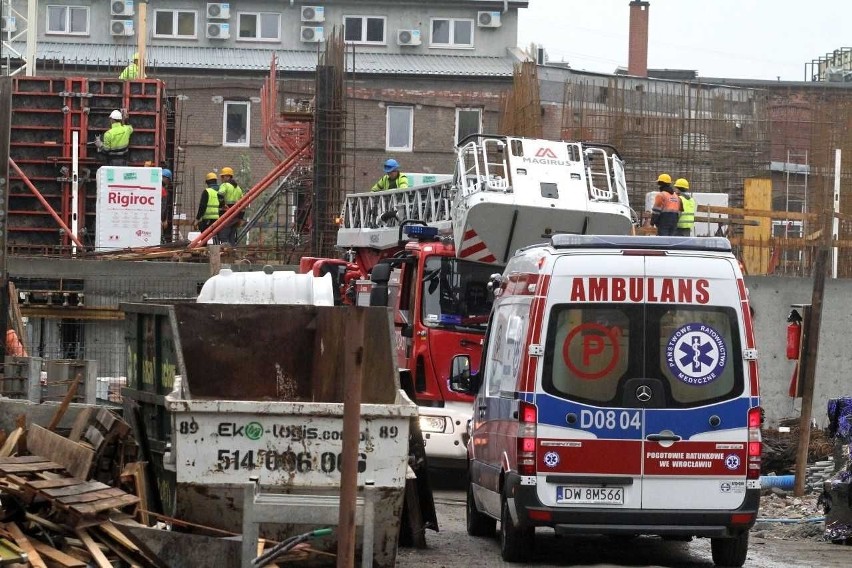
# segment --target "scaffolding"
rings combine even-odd
[[[515,65],[513,73],[513,85],[511,89],[502,93],[500,102],[501,112],[499,123],[499,134],[532,138],[542,138],[540,87],[537,71],[537,64],[533,61],[526,61]]]

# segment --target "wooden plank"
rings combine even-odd
[[[100,541],[104,544],[125,563],[131,568],[140,568],[139,563],[135,561],[127,551],[117,544],[110,540],[101,536]]]
[[[141,552],[135,544],[116,528],[114,524],[110,521],[106,521],[98,527],[100,530],[126,548],[136,553]]]
[[[744,187],[745,210],[772,211],[772,184],[770,179],[762,178],[750,178],[745,180]],[[743,261],[748,275],[764,275],[768,273],[770,255],[768,247],[746,247],[743,253]],[[760,221],[759,226],[744,226],[744,239],[766,241],[771,237],[772,228],[770,218],[762,217],[746,217],[747,219],[752,218]]]
[[[104,436],[100,432],[94,425],[90,425],[86,431],[84,439],[97,453],[100,450],[105,440]]]
[[[146,468],[144,462],[133,462],[125,466],[120,476],[123,482],[133,484],[135,495],[140,499],[137,513],[139,522],[147,526],[151,526],[147,512],[150,507],[148,500],[147,489]]]
[[[124,495],[130,495],[117,488],[110,488],[104,490],[78,494],[59,498],[55,501],[62,505],[68,505],[80,503],[90,503],[106,499],[110,499],[120,497]]]
[[[8,457],[17,451],[18,442],[23,434],[23,428],[19,427],[10,433],[0,450],[0,457]]]
[[[45,479],[30,481],[26,482],[27,487],[37,490],[49,489],[79,485],[81,480],[74,478],[62,478],[58,479]]]
[[[86,548],[89,552],[99,568],[113,568],[111,564],[95,542],[93,540],[86,529],[78,529],[76,533]]]
[[[127,494],[124,494],[123,496],[97,501],[93,503],[75,504],[68,507],[75,513],[83,516],[90,515],[94,515],[99,512],[108,510],[114,508],[119,508],[138,503],[138,497]]]
[[[57,409],[52,419],[47,428],[50,431],[55,431],[71,402],[75,396],[82,379],[82,372],[77,372],[73,380],[69,386],[67,392],[60,405]]]
[[[39,462],[37,463],[13,464],[6,464],[0,465],[0,472],[7,473],[16,473],[39,472],[50,470],[60,470],[65,468],[62,465],[54,462]]]
[[[59,550],[37,540],[33,540],[32,545],[38,552],[42,556],[48,561],[53,562],[64,568],[86,568],[87,564]]]
[[[6,457],[0,458],[0,465],[5,464],[12,464],[35,463],[40,462],[49,461],[42,457],[34,455],[24,456]]]
[[[57,524],[42,517],[31,513],[25,513],[26,520],[46,528],[58,534],[64,534],[68,532],[68,528]]]
[[[7,523],[5,527],[17,545],[27,553],[29,564],[34,568],[47,568],[47,566],[33,545],[20,529],[15,523]]]
[[[94,457],[94,452],[76,443],[37,425],[32,425],[28,435],[28,445],[31,452],[35,454],[42,455],[64,466],[72,476],[84,480],[88,479]]]
[[[76,480],[78,483],[74,485],[57,488],[46,489],[41,491],[42,494],[52,498],[60,498],[105,490],[110,488],[110,486],[96,481],[84,482],[80,483],[80,480]]]
[[[91,407],[86,407],[79,412],[72,426],[71,432],[68,437],[71,441],[78,442],[81,440],[83,432],[84,432],[90,421],[95,409]]]

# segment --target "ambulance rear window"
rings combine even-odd
[[[665,407],[678,408],[698,406],[739,396],[743,391],[742,353],[735,309],[729,307],[656,304],[568,304],[553,306],[546,340],[543,382],[544,390],[553,395],[600,406],[632,406],[633,397],[625,389],[625,383],[631,379],[658,379],[665,392]]]

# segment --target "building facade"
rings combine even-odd
[[[351,51],[346,60],[348,76],[346,187],[351,191],[367,190],[381,174],[381,161],[394,156],[407,171],[451,173],[456,140],[471,132],[496,130],[501,93],[510,86],[513,66],[517,59],[518,12],[529,4],[526,0],[462,0],[423,2],[404,0],[335,0],[319,1],[237,0],[223,3],[194,0],[149,1],[144,8],[139,0],[38,0],[36,14],[36,73],[92,76],[120,73],[138,50],[142,35],[147,76],[163,79],[178,108],[176,167],[178,171],[180,212],[191,216],[206,173],[229,166],[241,172],[245,186],[262,178],[272,165],[262,148],[260,90],[275,55],[284,104],[311,100],[315,71],[324,40],[339,26]],[[14,68],[15,54],[26,54],[26,19],[31,0],[7,0],[4,56]]]

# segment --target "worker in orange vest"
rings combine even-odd
[[[672,180],[670,175],[666,173],[662,173],[658,177],[657,181],[659,190],[655,198],[652,210],[651,225],[657,227],[657,234],[661,236],[672,236],[676,234],[676,230],[681,209],[681,202],[672,185]]]
[[[6,356],[26,357],[27,355],[25,350],[16,332],[12,329],[8,329],[6,335]]]

